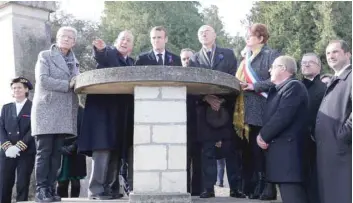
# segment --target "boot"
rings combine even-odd
[[[230,197],[241,198],[246,198],[246,196],[243,191],[244,191],[244,183],[243,185],[244,181],[241,179],[240,178],[237,182],[236,187],[235,189],[230,189]]]
[[[259,200],[276,200],[277,198],[277,192],[275,184],[271,183],[266,183],[265,188],[260,196]]]
[[[264,177],[264,173],[262,172],[258,172],[257,175],[257,182],[255,187],[254,192],[249,195],[249,199],[259,199],[259,198],[262,193],[264,189],[265,182]]]
[[[35,202],[53,202],[53,198],[48,189],[46,188],[39,188],[41,189],[37,189],[35,196]]]

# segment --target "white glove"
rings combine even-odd
[[[12,146],[8,148],[5,152],[6,157],[12,158],[16,158],[16,156],[20,156],[19,152],[21,151],[18,147],[14,146]]]

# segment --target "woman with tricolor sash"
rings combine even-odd
[[[249,199],[271,200],[276,199],[276,189],[274,184],[266,183],[265,174],[265,158],[264,153],[261,148],[257,145],[256,138],[259,133],[262,126],[262,118],[269,88],[274,85],[270,81],[269,69],[273,62],[280,54],[267,46],[267,42],[269,38],[269,34],[266,25],[255,23],[249,29],[246,38],[245,56],[240,65],[236,73],[236,77],[239,81],[243,90],[237,98],[234,116],[234,125],[238,135],[243,139],[243,152],[242,156],[243,174],[244,186],[243,184],[244,193],[248,195]]]

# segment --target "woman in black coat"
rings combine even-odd
[[[57,192],[60,197],[69,197],[68,192],[69,185],[71,181],[71,193],[70,197],[79,197],[80,191],[80,179],[84,179],[87,175],[86,168],[86,156],[82,154],[77,154],[77,145],[76,141],[77,137],[73,137],[75,138],[70,138],[66,139],[62,148],[62,162],[59,175],[58,180]],[[83,108],[80,106],[78,110],[78,117],[77,115],[78,123],[78,136],[80,136],[80,129],[82,116],[83,112]]]

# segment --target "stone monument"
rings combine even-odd
[[[9,85],[10,80],[16,76],[23,76],[28,78],[33,83],[35,82],[34,77],[34,68],[39,51],[50,48],[50,39],[51,33],[49,21],[49,14],[55,10],[55,2],[25,1],[0,1],[0,22],[1,32],[0,43],[2,47],[0,50],[1,61],[0,88],[1,93],[0,102],[0,108],[5,103],[12,101]]]
[[[135,67],[126,67],[99,69],[85,72],[78,76],[75,91],[76,93],[95,94],[134,94],[134,103],[135,107],[134,118],[134,161],[133,178],[134,190],[129,197],[129,201],[133,203],[160,203],[164,202],[177,203],[186,203],[191,202],[191,196],[187,193],[186,162],[186,98],[187,94],[227,94],[232,93],[236,94],[239,90],[239,83],[234,76],[221,72],[208,69],[159,66],[137,66]]]

